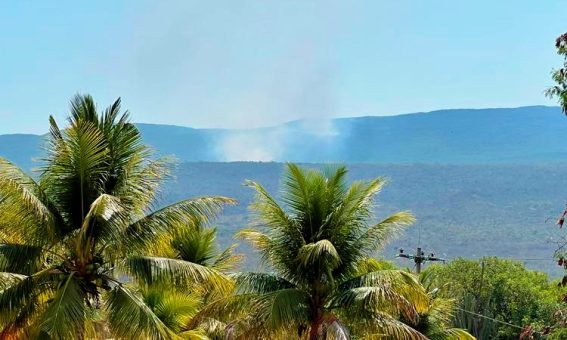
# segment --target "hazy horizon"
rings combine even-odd
[[[154,2],[134,1],[83,3],[79,6],[69,1],[34,3],[0,3],[0,42],[4,50],[0,56],[0,71],[4,80],[0,84],[0,133],[41,133],[46,131],[48,114],[54,114],[59,121],[65,117],[69,99],[76,93],[91,93],[102,108],[120,96],[136,122],[155,123],[203,128],[234,128],[271,126],[294,120],[396,114],[458,108],[512,107],[554,104],[543,95],[544,89],[552,84],[549,71],[561,63],[554,50],[554,39],[564,30],[561,1],[549,1],[534,7],[530,2],[478,1],[473,3],[344,1],[280,2],[245,1],[236,3],[227,1],[222,5],[183,1]]]
[[[350,119],[374,117],[394,117],[419,114],[426,114],[447,111],[474,110],[483,110],[514,109],[535,107],[560,108],[556,105],[529,105],[513,107],[485,107],[463,108],[450,108],[425,111],[407,112],[383,115],[372,115],[350,116],[328,117],[323,121]],[[150,122],[136,121],[135,114],[131,122],[138,125],[155,125],[185,128],[200,130],[247,130],[269,128],[274,128],[283,125],[304,121],[309,121],[309,118],[299,118],[270,125],[253,127],[246,128],[246,127],[227,128],[205,127],[197,127],[178,124],[173,124],[154,122]],[[45,131],[36,133],[32,132],[17,132],[0,133],[0,135],[43,135],[49,132],[47,127]],[[315,122],[322,121],[314,119]]]

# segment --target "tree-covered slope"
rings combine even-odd
[[[552,258],[554,246],[550,238],[565,235],[553,224],[565,201],[567,163],[551,165],[397,165],[351,164],[349,175],[350,180],[368,179],[383,175],[389,178],[389,184],[378,197],[377,211],[380,217],[398,210],[410,210],[417,216],[417,223],[411,227],[398,239],[391,242],[385,254],[392,259],[399,246],[411,252],[419,244],[426,250],[447,258],[464,257],[476,258],[491,255],[524,259],[528,267],[547,271],[558,276],[561,272]],[[230,244],[234,233],[247,225],[247,207],[253,197],[253,191],[242,184],[247,178],[261,183],[272,193],[276,193],[283,168],[282,163],[207,163],[181,163],[176,172],[176,178],[166,185],[162,194],[162,203],[178,200],[183,197],[213,194],[225,195],[238,199],[239,205],[225,209],[225,214],[219,222],[219,236],[223,244]],[[255,266],[255,254],[248,257],[248,266]]]

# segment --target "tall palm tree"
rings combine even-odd
[[[176,337],[144,301],[137,285],[170,278],[178,282],[206,282],[221,288],[227,281],[216,272],[204,266],[168,258],[148,256],[153,245],[171,237],[183,226],[207,219],[232,200],[221,197],[206,197],[186,200],[152,211],[159,185],[168,173],[168,163],[161,160],[153,160],[136,127],[130,123],[128,113],[121,114],[119,98],[100,115],[91,96],[77,95],[71,102],[71,111],[66,129],[60,129],[52,117],[47,154],[37,181],[5,159],[0,159],[0,270],[3,284],[0,288],[0,338],[21,337],[45,337],[57,339],[88,338],[105,331],[116,337],[164,339]]]
[[[255,338],[278,338],[347,339],[354,335],[389,335],[399,339],[426,339],[423,335],[398,320],[401,316],[410,320],[417,320],[421,311],[427,308],[427,294],[414,275],[399,270],[385,270],[371,256],[383,246],[388,239],[414,220],[409,212],[398,212],[377,223],[373,222],[374,197],[386,183],[382,177],[368,182],[357,181],[348,186],[346,181],[347,169],[343,167],[321,171],[304,169],[289,163],[282,181],[281,205],[259,183],[248,183],[256,192],[256,201],[250,206],[255,215],[254,228],[241,231],[239,236],[249,241],[259,252],[263,261],[272,269],[273,273],[247,273],[236,275],[237,294],[230,298],[217,300],[202,311],[201,315],[223,315],[229,319],[238,319],[229,330],[228,337]]]

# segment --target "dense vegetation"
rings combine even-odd
[[[215,231],[206,225],[223,205],[233,203],[231,199],[217,196],[183,200],[152,211],[158,188],[167,171],[166,162],[152,159],[136,127],[128,122],[128,114],[120,114],[120,99],[100,114],[90,96],[76,96],[71,103],[68,126],[61,130],[52,117],[48,153],[37,181],[5,159],[0,159],[0,336],[7,339],[30,338],[72,339],[79,338],[149,338],[156,339],[259,336],[288,338],[292,335],[317,339],[361,337],[381,334],[398,338],[470,338],[465,331],[452,328],[448,318],[430,319],[433,327],[420,329],[420,322],[429,311],[430,297],[414,275],[401,271],[386,269],[372,256],[397,229],[413,221],[410,213],[396,213],[377,223],[373,223],[373,198],[385,182],[380,178],[367,182],[345,183],[346,167],[324,173],[289,165],[283,189],[283,206],[279,205],[260,184],[251,183],[259,195],[253,205],[260,225],[240,233],[261,251],[264,260],[276,273],[252,273],[228,274],[239,260],[230,247],[220,253],[215,247]]]
[[[426,286],[437,287],[441,288],[437,295],[456,299],[459,309],[456,314],[455,324],[467,330],[477,337],[483,339],[517,339],[522,332],[521,325],[530,325],[541,332],[552,332],[546,326],[555,324],[554,313],[562,308],[563,303],[558,298],[567,291],[555,283],[551,283],[546,275],[540,272],[527,270],[518,262],[490,257],[478,260],[456,259],[445,265],[434,265],[424,271],[421,275],[421,279]],[[483,315],[493,319],[477,318],[466,310]]]
[[[142,143],[137,129],[129,123],[127,114],[120,115],[120,99],[99,115],[90,96],[77,96],[72,102],[67,129],[61,130],[51,117],[50,149],[37,182],[9,162],[0,159],[0,266],[2,290],[0,294],[0,338],[89,338],[111,333],[119,337],[169,337],[173,331],[144,300],[147,293],[159,287],[162,282],[174,283],[211,284],[211,292],[232,286],[230,281],[216,269],[177,258],[173,252],[168,258],[168,243],[175,245],[182,243],[186,226],[207,221],[224,204],[233,202],[228,198],[212,197],[181,201],[155,211],[150,210],[161,179],[168,174],[164,161],[149,160],[150,153]],[[184,248],[172,246],[176,251]]]
[[[449,259],[460,257],[475,258],[486,256],[526,259],[523,263],[530,268],[546,271],[556,278],[563,274],[553,257],[555,246],[549,239],[556,240],[565,233],[554,226],[555,218],[559,213],[558,205],[565,200],[564,190],[567,180],[564,175],[567,171],[567,164],[544,165],[404,165],[350,164],[348,176],[349,180],[358,179],[368,180],[383,175],[388,177],[388,185],[382,190],[376,215],[382,217],[409,206],[418,220],[413,226],[387,245],[381,256],[391,260],[400,247],[413,252],[419,239],[425,250]],[[247,178],[261,183],[271,192],[276,193],[285,166],[280,163],[258,163],[238,162],[234,163],[181,163],[174,172],[175,179],[166,183],[162,192],[162,203],[166,204],[181,199],[187,195],[191,197],[218,194],[236,199],[239,203],[223,210],[223,214],[217,221],[220,242],[227,247],[233,240],[233,235],[249,223],[250,215],[247,207],[253,202],[254,192],[242,185]],[[248,259],[243,264],[248,270],[256,270],[257,262],[246,243],[241,242],[240,250]],[[324,165],[310,164],[306,167],[324,169]],[[396,261],[400,265],[409,265],[404,262]]]
[[[142,141],[139,131],[120,110],[120,99],[101,113],[90,96],[75,96],[66,128],[61,129],[51,117],[48,150],[36,177],[0,157],[0,339],[48,338],[53,339],[119,338],[124,339],[243,339],[254,338],[277,339],[472,339],[472,334],[482,339],[544,336],[561,338],[562,289],[551,284],[545,274],[528,271],[519,263],[495,259],[483,259],[483,265],[469,260],[456,260],[445,266],[433,266],[419,277],[376,257],[392,237],[414,222],[414,215],[387,204],[376,214],[375,198],[387,182],[373,171],[361,174],[365,166],[355,166],[354,176],[366,180],[350,181],[345,166],[303,167],[293,164],[266,164],[267,171],[246,184],[253,197],[242,199],[252,210],[246,215],[241,206],[231,208],[242,215],[225,217],[221,225],[247,223],[250,228],[239,231],[236,236],[250,243],[259,261],[253,266],[264,270],[246,271],[234,244],[222,250],[217,243],[217,230],[210,224],[224,206],[236,203],[226,196],[202,195],[191,200],[177,195],[190,193],[184,185],[174,184],[177,189],[167,202],[159,199],[159,188],[172,169],[168,160],[156,159]],[[239,176],[207,172],[209,176],[241,180]],[[176,175],[199,180],[182,168]],[[398,195],[414,196],[411,186]],[[241,196],[223,189],[218,190],[228,196]]]

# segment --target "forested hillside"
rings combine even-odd
[[[380,217],[397,210],[410,210],[417,216],[417,223],[406,231],[400,238],[390,243],[384,254],[392,259],[399,246],[412,251],[417,245],[420,238],[422,247],[448,259],[459,257],[477,258],[488,255],[524,259],[527,267],[544,270],[556,275],[563,273],[552,259],[554,247],[550,238],[562,235],[554,224],[556,217],[566,200],[565,194],[567,163],[548,165],[390,165],[356,164],[349,165],[351,180],[366,179],[382,176],[388,177],[390,183],[379,196],[377,211]],[[225,245],[231,242],[234,232],[246,226],[247,207],[253,198],[253,191],[242,184],[247,179],[255,180],[265,185],[271,192],[276,193],[279,179],[283,170],[283,165],[279,163],[211,163],[180,163],[176,173],[176,178],[167,184],[162,193],[162,203],[178,200],[188,196],[217,194],[229,196],[238,200],[239,205],[226,209],[219,225],[220,241]],[[255,266],[256,256],[247,256],[247,266]]]

